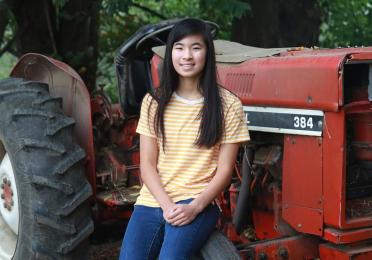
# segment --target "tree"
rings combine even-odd
[[[3,48],[3,51],[9,51],[15,55],[19,56],[28,52],[36,52],[55,57],[69,64],[76,69],[90,88],[94,88],[96,76],[98,51],[98,30],[99,22],[100,0],[80,0],[68,1],[64,0],[54,1],[43,0],[35,1],[11,0],[6,0],[1,2],[0,9],[0,14],[5,12],[6,16],[0,16],[0,43],[3,38],[5,29],[11,22],[11,17],[15,25],[13,28],[12,37]],[[13,41],[16,43],[12,46]]]
[[[319,40],[322,46],[326,47],[351,46],[366,46],[372,44],[372,27],[370,26],[372,23],[372,0],[335,0],[331,1],[327,0],[320,0],[320,4],[326,15],[320,28],[321,32]]]
[[[113,66],[113,57],[116,49],[132,34],[143,25],[157,22],[161,20],[191,16],[217,21],[221,26],[222,30],[221,36],[228,37],[232,18],[241,15],[249,6],[237,0],[111,0],[41,0],[35,1],[13,0],[0,0],[0,55],[5,52],[10,52],[18,57],[28,52],[36,52],[54,57],[65,62],[74,68],[81,76],[91,90],[96,86],[96,79],[98,75],[98,84],[112,86],[115,78]],[[99,67],[97,75],[97,63]]]
[[[260,47],[280,47],[303,46],[311,46],[318,45],[319,29],[322,20],[322,11],[317,0],[304,0],[300,1],[294,0],[245,0],[252,8],[240,18],[233,19],[232,40],[245,44]]]
[[[98,67],[98,84],[105,87],[104,88],[116,102],[116,91],[115,72],[112,63],[114,59],[116,49],[130,36],[143,25],[158,22],[165,19],[171,19],[185,17],[197,17],[218,23],[220,27],[219,38],[230,39],[232,19],[235,17],[239,17],[249,8],[249,4],[236,0],[135,0],[131,1],[125,0],[103,0],[100,21],[100,55]]]
[[[216,22],[220,25],[219,38],[230,39],[249,45],[264,47],[312,46],[319,45],[327,47],[355,45],[369,45],[372,40],[371,25],[372,19],[372,5],[371,0],[264,0],[103,0],[41,0],[35,1],[13,0],[0,0],[0,57],[6,51],[18,56],[28,52],[38,52],[61,60],[72,66],[82,77],[91,90],[98,84],[103,86],[111,92],[111,96],[115,98],[115,77],[113,61],[116,49],[131,35],[142,26],[149,23],[155,23],[161,20],[187,16],[200,18]]]

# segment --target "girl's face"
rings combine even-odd
[[[202,35],[188,35],[173,44],[172,53],[172,62],[175,69],[179,76],[184,78],[188,78],[195,79],[199,78],[203,69],[205,65],[206,55],[206,46],[203,39]]]

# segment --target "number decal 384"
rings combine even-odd
[[[313,123],[313,119],[310,115],[310,117],[300,116],[294,116],[293,119],[293,125],[295,128],[306,129],[313,129],[314,125]]]

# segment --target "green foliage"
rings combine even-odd
[[[12,13],[9,9],[7,5],[1,0],[0,1],[0,8],[5,8],[6,12],[7,10],[8,19],[9,19],[5,25],[5,30],[3,35],[0,35],[0,59],[3,50],[9,43],[10,42],[14,39],[17,26],[14,18]]]
[[[131,4],[132,1],[130,0],[103,0],[102,3],[102,8],[104,12],[111,16],[118,13],[119,12],[127,12],[130,4]]]
[[[57,8],[61,8],[70,0],[52,0],[53,5]]]
[[[0,57],[0,79],[3,79],[9,77],[9,75],[13,66],[14,66],[17,60],[18,59],[14,56],[8,53],[6,53]]]
[[[231,29],[232,22],[233,18],[239,18],[245,13],[250,10],[250,6],[245,2],[233,0],[229,1],[211,0],[200,0],[200,17],[204,19],[212,21],[220,25],[221,29],[220,31],[219,38],[224,39],[230,39]]]
[[[319,39],[322,46],[323,47],[353,46],[372,45],[372,0],[320,0],[320,4],[325,12],[326,16],[322,25],[321,26],[321,33]]]

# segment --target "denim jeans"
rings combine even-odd
[[[219,211],[217,205],[210,205],[203,210],[191,223],[183,226],[173,226],[166,222],[163,217],[163,212],[161,208],[157,207],[151,207],[136,205],[126,230],[120,254],[120,260],[148,260],[155,259],[158,255],[160,260],[183,260],[190,259],[192,255],[199,251],[210,235],[215,228],[219,215]],[[188,204],[193,200],[191,199],[176,203]]]

